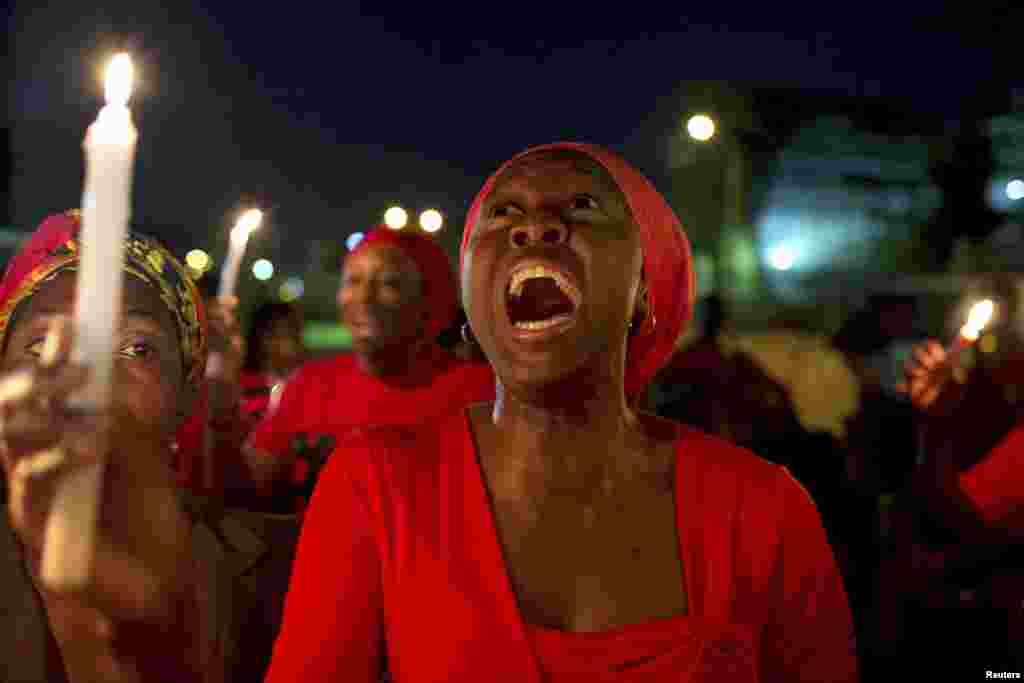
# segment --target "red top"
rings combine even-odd
[[[254,428],[249,438],[249,445],[273,455],[282,455],[288,452],[295,437],[304,433],[311,442],[321,435],[331,436],[338,443],[358,430],[382,426],[410,426],[437,419],[450,412],[456,412],[473,403],[493,400],[495,396],[495,378],[489,365],[465,362],[436,346],[425,353],[415,376],[404,378],[400,382],[386,381],[361,369],[354,354],[342,354],[326,359],[307,362],[290,377],[262,420]],[[298,461],[295,473],[296,481],[300,482],[305,474],[305,463]]]
[[[1024,525],[1024,424],[1012,429],[980,462],[960,475],[960,487],[974,504],[986,522],[1007,524],[1016,526]]]
[[[813,501],[788,472],[722,440],[680,426],[676,475],[677,520],[690,614],[598,633],[574,633],[531,627],[522,620],[508,574],[466,415],[451,415],[435,429],[411,436],[387,435],[346,443],[343,456],[330,458],[305,519],[281,630],[266,680],[273,683],[344,681],[378,682],[385,655],[395,681],[513,681],[523,683],[593,681],[672,681],[788,682],[855,681],[857,668],[851,618],[842,582]]]

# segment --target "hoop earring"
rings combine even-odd
[[[473,334],[470,324],[467,322],[461,326],[460,331],[461,337],[464,342],[469,345],[477,345],[477,342]]]

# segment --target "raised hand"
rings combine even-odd
[[[942,345],[932,338],[914,347],[904,367],[905,380],[898,387],[901,392],[907,394],[915,408],[934,416],[950,415],[955,409],[962,395],[962,386],[956,376],[956,358],[947,352]]]

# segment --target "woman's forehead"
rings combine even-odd
[[[25,302],[25,314],[30,317],[48,314],[72,312],[76,295],[77,273],[73,270],[64,270],[52,278],[41,283]],[[175,331],[172,317],[170,312],[154,288],[126,272],[123,284],[123,310],[146,314],[158,320],[171,331]]]
[[[575,150],[551,150],[532,153],[515,161],[500,173],[495,180],[495,188],[510,180],[521,180],[542,177],[588,177],[598,181],[604,189],[622,196],[622,192],[610,174],[600,163],[583,153]]]
[[[387,268],[394,268],[409,272],[414,277],[420,277],[419,270],[411,257],[395,245],[386,243],[380,243],[366,245],[350,255],[346,260],[345,269],[356,268],[360,269],[380,267]]]

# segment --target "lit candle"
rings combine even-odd
[[[122,303],[124,242],[131,211],[131,188],[137,135],[127,103],[133,86],[133,66],[129,55],[119,53],[108,65],[105,76],[106,104],[86,133],[84,144],[87,166],[83,200],[72,359],[90,369],[89,381],[73,398],[77,405],[90,410],[103,409],[110,401],[115,338]],[[42,572],[42,579],[52,588],[71,589],[83,586],[90,577],[102,471],[102,464],[95,464],[70,473],[59,486],[45,533]]]
[[[262,224],[263,214],[259,209],[249,209],[238,220],[230,233],[229,248],[221,273],[218,294],[218,298],[222,300],[234,296],[242,260],[250,236]],[[220,377],[223,369],[223,355],[218,352],[211,352],[208,358],[206,376],[211,379],[216,379]]]
[[[230,234],[230,246],[221,275],[218,294],[219,298],[234,296],[241,264],[250,235],[261,225],[263,214],[259,209],[251,209],[243,214],[239,219]]]
[[[981,333],[990,322],[996,309],[992,300],[985,299],[978,302],[971,307],[967,320],[950,346],[947,350],[947,354],[954,356],[977,341]]]

